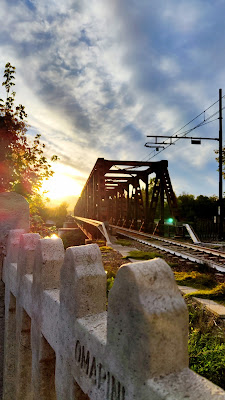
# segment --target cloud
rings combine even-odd
[[[11,1],[1,0],[0,48],[2,64],[0,68],[1,73],[8,60],[17,67],[16,88],[18,102],[25,105],[29,118],[31,136],[37,131],[41,132],[48,149],[48,154],[59,154],[62,162],[81,171],[82,176],[87,176],[98,157],[122,159],[146,159],[151,152],[144,148],[147,134],[171,134],[203,110],[218,97],[218,88],[222,87],[225,77],[224,65],[225,53],[217,48],[223,49],[224,26],[223,21],[225,5],[219,0],[212,4],[209,0],[168,0],[136,1],[130,0],[107,2],[100,0],[66,0],[62,1],[56,0],[29,0]],[[189,191],[197,189],[203,193],[210,193],[209,185],[201,177],[204,169],[205,175],[216,176],[217,165],[213,158],[212,144],[203,145],[200,151],[188,145],[178,143],[153,159],[168,158],[172,168],[177,174],[178,192],[184,181]],[[199,135],[217,135],[217,129],[213,125],[197,131]],[[179,175],[180,169],[185,175],[183,182]],[[193,180],[193,170],[200,172]],[[179,166],[186,164],[186,169]]]

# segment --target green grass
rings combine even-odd
[[[108,295],[108,294],[114,283],[115,278],[113,277],[109,277],[111,278],[107,278],[107,297]]]
[[[131,258],[139,260],[146,260],[153,259],[158,257],[162,258],[162,255],[158,253],[154,252],[147,252],[135,250],[136,251],[132,251],[125,257],[124,258],[126,259]]]
[[[113,249],[109,246],[101,246],[100,249],[101,252],[104,253],[105,253],[113,251]]]
[[[129,240],[125,239],[119,239],[116,241],[116,245],[117,244],[124,246],[131,246],[132,244]]]
[[[174,273],[177,284],[183,286],[189,286],[198,289],[212,289],[216,286],[216,282],[214,276],[211,274],[206,274],[197,272],[199,271],[181,272],[177,272],[175,271]]]
[[[198,292],[194,292],[186,294],[185,297],[190,297],[195,296],[193,297],[201,298],[210,299],[225,305],[225,283],[217,284],[216,280],[212,274],[208,274],[200,273],[196,271],[192,271],[190,272],[174,272],[175,278],[177,284],[183,286],[189,286],[194,288],[199,289]]]
[[[190,367],[192,370],[213,382],[215,384],[225,389],[225,338],[224,327],[219,319],[212,314],[207,312],[203,307],[200,306],[190,298],[186,300],[189,312],[189,343],[188,350],[189,348]]]
[[[202,334],[198,329],[192,331],[189,338],[189,352],[190,368],[197,373],[201,375],[218,385],[225,389],[225,383],[224,379],[225,371],[225,348],[224,337],[222,340],[219,336],[214,336],[209,333]]]
[[[114,272],[112,271],[108,272],[107,270],[106,274],[107,272],[107,296],[108,298],[108,294],[113,285],[115,280],[115,276],[116,276]]]
[[[211,289],[206,289],[200,290],[197,292],[190,293],[186,295],[186,297],[190,297],[194,296],[198,298],[202,298],[209,299],[213,300],[222,304],[225,305],[225,283],[221,283]]]

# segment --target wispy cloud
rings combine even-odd
[[[80,172],[84,181],[97,157],[136,159],[147,158],[149,152],[144,147],[147,134],[170,134],[209,105],[217,96],[218,88],[223,86],[225,78],[223,45],[225,4],[218,0],[211,2],[203,0],[170,0],[136,1],[130,0],[107,2],[100,0],[48,0],[25,0],[13,1],[1,0],[1,39],[0,44],[1,58],[0,73],[4,71],[4,64],[9,60],[17,69],[17,101],[25,105],[29,116],[30,134],[40,131],[51,153],[60,154],[61,162]],[[214,194],[217,189],[217,167],[211,143],[195,150],[185,143],[172,146],[155,159],[168,158],[171,166],[171,172],[178,192],[183,190],[184,183],[192,193]],[[197,133],[211,135],[217,134],[217,125]],[[210,183],[201,177],[210,176]],[[180,176],[182,170],[183,181]]]

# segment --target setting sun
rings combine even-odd
[[[50,179],[45,181],[42,186],[43,192],[47,192],[46,194],[49,199],[54,201],[55,200],[62,200],[66,197],[71,196],[78,196],[81,191],[83,186],[82,179],[82,175],[76,170],[71,167],[67,166],[60,164],[62,165],[55,165],[54,168],[55,173]]]

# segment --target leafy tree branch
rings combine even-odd
[[[0,192],[9,191],[15,191],[23,195],[28,198],[33,195],[38,193],[44,180],[49,178],[53,175],[53,171],[49,162],[44,154],[45,145],[41,143],[40,139],[41,135],[37,134],[33,141],[29,140],[26,135],[28,127],[26,120],[27,115],[23,105],[14,106],[16,92],[12,90],[15,85],[14,81],[15,79],[16,68],[9,63],[5,64],[4,79],[2,85],[6,90],[6,100],[0,99],[0,177]],[[51,157],[51,161],[55,161],[59,158],[55,155]]]

